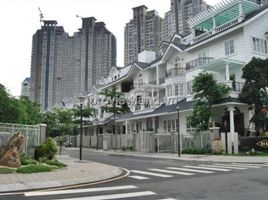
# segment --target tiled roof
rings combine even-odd
[[[155,116],[163,114],[167,114],[174,113],[177,111],[177,104],[168,105],[162,104],[161,106],[153,111],[148,113],[136,114],[134,115],[132,112],[124,114],[120,116],[119,116],[117,120],[121,121],[129,119],[142,118],[148,116]],[[186,101],[186,98],[179,102],[180,111],[183,111],[192,109],[193,101]],[[222,104],[230,102],[237,103],[242,103],[238,100],[240,99],[235,98],[227,97],[229,98],[222,99],[216,102],[215,105]]]

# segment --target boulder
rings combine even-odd
[[[0,165],[6,166],[8,167],[12,167],[16,168],[21,166],[20,158],[19,156],[19,152],[21,149],[25,141],[25,137],[23,136],[21,132],[17,132],[19,133],[14,134],[7,144],[1,149],[0,154]]]
[[[222,154],[224,150],[224,148],[221,140],[214,140],[212,143],[212,149],[213,153],[218,154]]]

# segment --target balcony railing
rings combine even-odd
[[[242,21],[243,17],[242,19],[240,15],[239,17],[227,22],[226,23],[221,25],[222,26],[216,27],[216,28],[202,34],[194,38],[193,41],[195,43],[199,42],[213,35],[223,31],[224,30],[228,29],[233,26],[237,24]]]
[[[242,92],[243,88],[245,84],[246,83],[240,82],[231,82],[231,90],[235,92]]]
[[[147,84],[145,83],[135,83],[134,85],[134,89],[138,89],[141,88]]]
[[[179,76],[183,76],[185,72],[185,69],[183,68],[174,68],[167,70],[166,75],[167,78],[170,78]]]
[[[206,65],[214,61],[215,59],[212,57],[201,57],[187,63],[186,64],[186,70],[190,70],[195,68],[198,67]]]
[[[229,81],[227,82],[223,82],[220,84],[224,84],[228,86],[232,92],[242,92],[243,88],[245,84],[244,82]]]
[[[157,81],[155,79],[154,81],[150,81],[149,84],[152,85],[156,85],[157,83]]]

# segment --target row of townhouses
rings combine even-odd
[[[247,105],[240,102],[238,97],[243,87],[245,81],[241,77],[243,67],[254,57],[268,59],[268,51],[267,47],[268,37],[268,6],[260,7],[259,5],[247,0],[228,0],[220,3],[214,7],[207,10],[188,20],[189,25],[191,29],[191,33],[185,36],[175,34],[169,42],[162,42],[159,48],[162,57],[156,58],[155,52],[145,51],[139,54],[138,60],[123,68],[113,67],[110,71],[108,76],[99,81],[99,86],[94,86],[91,93],[88,95],[91,99],[99,95],[100,93],[115,87],[129,99],[137,100],[138,103],[130,105],[131,112],[118,116],[114,119],[110,113],[103,113],[99,112],[98,118],[94,120],[93,126],[88,129],[95,134],[112,133],[112,125],[115,119],[116,127],[116,132],[120,134],[138,134],[144,132],[148,132],[158,134],[167,134],[176,131],[179,124],[181,134],[185,136],[191,135],[191,126],[189,122],[189,117],[192,111],[193,97],[192,86],[194,78],[200,73],[205,71],[212,74],[218,83],[223,83],[231,88],[230,93],[224,98],[218,101],[213,107],[213,111],[217,114],[212,120],[217,127],[220,127],[220,132],[236,133],[240,136],[244,136],[245,133],[250,130],[250,120],[252,116],[252,112]],[[150,99],[158,99],[158,102],[148,101],[143,101]],[[101,109],[101,105],[92,105],[96,108]],[[177,110],[179,104],[179,121]]]

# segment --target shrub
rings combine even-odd
[[[64,167],[68,166],[66,165],[65,164],[60,162],[57,160],[48,160],[46,163],[46,164],[51,165],[57,166],[61,168]]]
[[[57,146],[55,142],[52,138],[48,138],[44,144],[42,144],[35,148],[35,154],[34,156],[36,160],[39,160],[40,158],[44,158],[44,157],[50,160],[54,158],[57,152]]]
[[[37,164],[35,165],[30,165],[18,168],[16,171],[18,173],[27,173],[25,174],[33,173],[48,172],[52,171],[52,168],[49,166],[41,164]]]
[[[4,167],[0,167],[0,174],[7,174],[12,173],[16,170],[15,169]]]
[[[182,151],[182,153],[187,154],[208,154],[212,153],[212,150],[209,148],[192,148],[190,149],[186,149]]]
[[[24,165],[37,164],[37,161],[35,160],[31,157],[27,156],[23,156],[22,158],[21,156],[21,164]]]
[[[131,146],[123,146],[122,149],[122,151],[133,151],[133,147]]]

